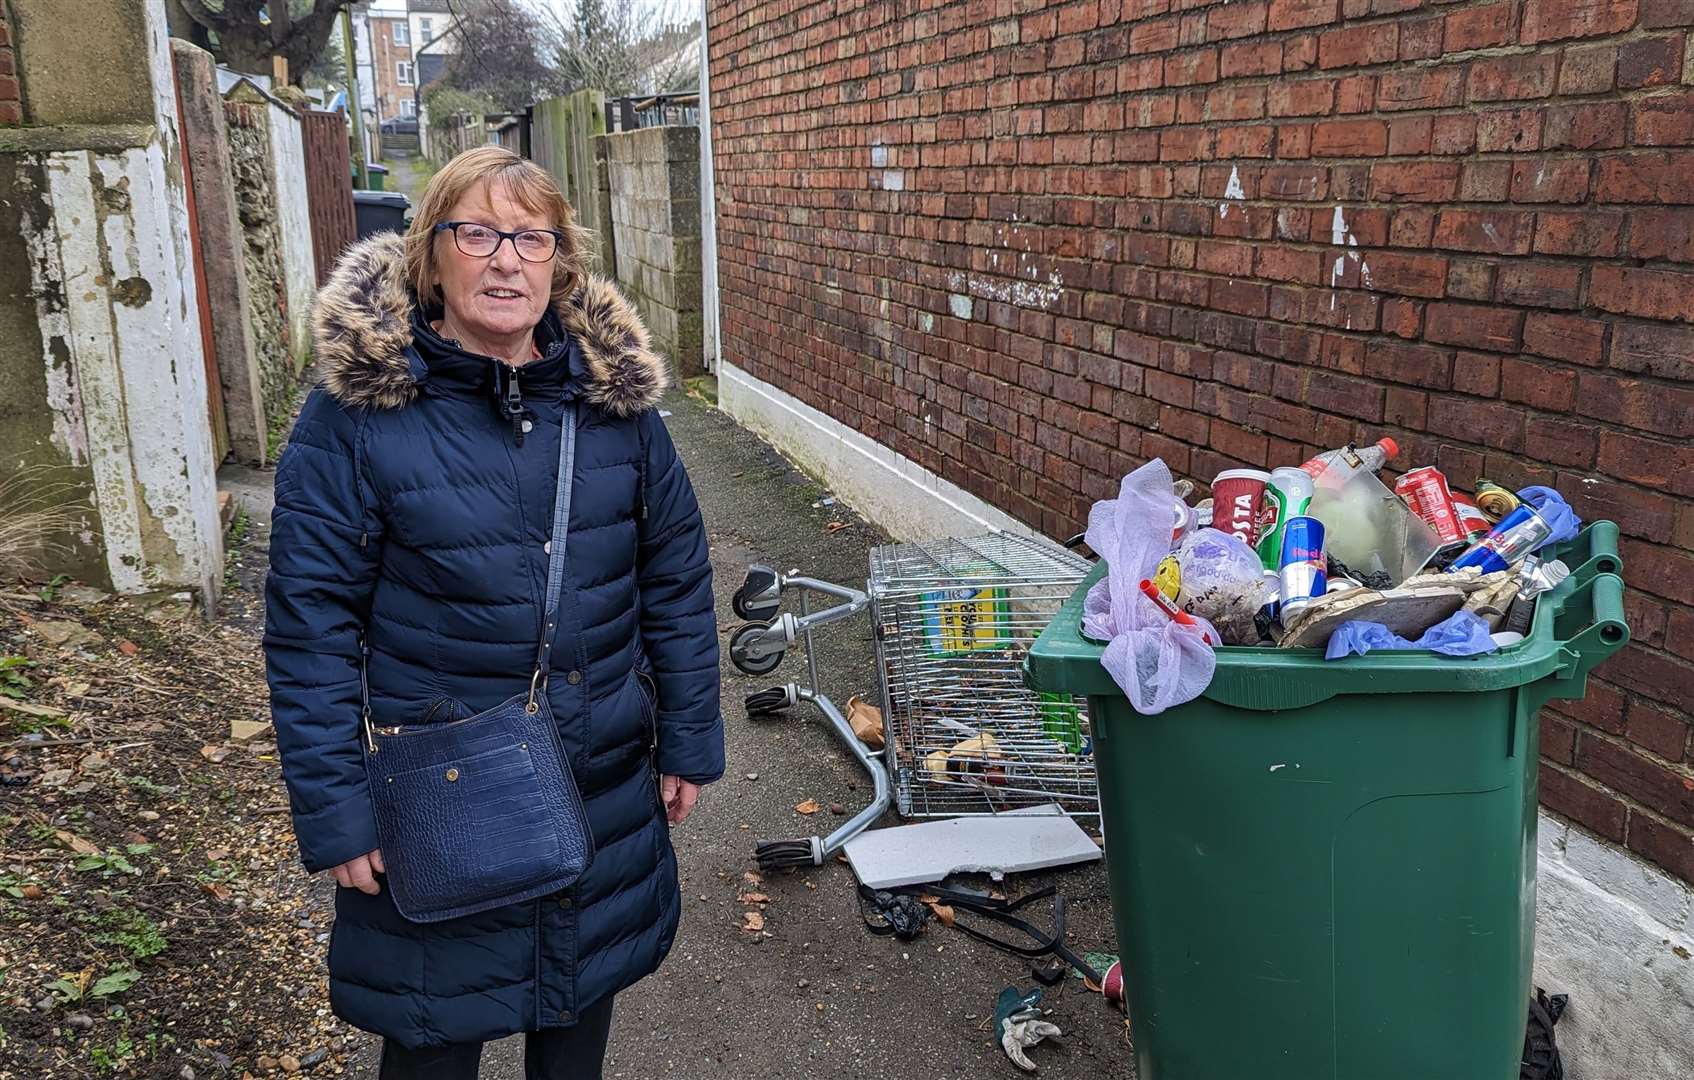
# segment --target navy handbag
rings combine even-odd
[[[383,726],[372,722],[366,671],[367,645],[361,640],[361,687],[365,761],[378,838],[386,867],[386,881],[399,914],[416,923],[438,922],[556,892],[570,887],[592,862],[594,847],[581,798],[561,744],[545,691],[564,577],[576,432],[575,406],[567,402],[562,417],[558,474],[542,632],[528,689],[483,712],[449,722]]]

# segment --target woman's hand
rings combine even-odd
[[[380,888],[373,875],[386,872],[381,849],[376,849],[336,866],[330,871],[339,886],[345,888],[354,888],[371,895],[380,893]]]
[[[667,811],[667,818],[670,824],[675,825],[683,823],[692,811],[700,795],[701,787],[675,776],[662,775],[660,785],[661,797]]]

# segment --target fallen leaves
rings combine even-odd
[[[203,758],[213,764],[221,764],[231,755],[232,751],[228,746],[210,744],[202,746],[200,752]]]
[[[954,910],[950,905],[942,903],[937,895],[924,894],[919,897],[920,902],[926,905],[937,920],[945,927],[951,928],[954,924]]]
[[[68,715],[64,710],[17,700],[0,694],[0,707],[12,711],[35,717],[51,719],[61,718]]]
[[[765,926],[765,919],[763,914],[757,911],[747,911],[742,914],[743,920],[742,931],[749,933],[757,933],[763,931]]]
[[[746,892],[738,895],[737,902],[745,904],[766,904],[770,902],[769,896],[763,893],[755,892]]]
[[[66,830],[56,830],[54,836],[59,842],[76,854],[87,856],[101,854],[101,849],[96,845]]]
[[[119,651],[125,655],[132,656],[136,655],[140,650],[136,643],[126,638],[118,641],[117,646]]]
[[[808,816],[817,813],[821,808],[820,804],[814,799],[809,798],[793,806],[797,813]]]

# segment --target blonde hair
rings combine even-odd
[[[480,185],[502,185],[512,198],[529,211],[542,216],[563,234],[554,258],[550,301],[556,307],[587,283],[592,235],[575,223],[575,213],[546,169],[500,146],[488,145],[469,149],[456,156],[429,181],[405,238],[406,275],[419,300],[426,304],[442,302],[435,266],[435,225],[445,220],[465,193]]]

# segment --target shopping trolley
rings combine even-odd
[[[1055,802],[1073,817],[1098,820],[1099,807],[1086,705],[1079,697],[1031,692],[1024,687],[1021,668],[1028,649],[1090,569],[1089,562],[1062,547],[1010,533],[995,532],[979,536],[880,546],[870,552],[868,585],[863,591],[760,565],[751,567],[731,606],[746,622],[730,636],[730,659],[744,674],[761,675],[774,671],[797,642],[805,644],[808,682],[779,685],[746,696],[748,717],[768,720],[804,702],[816,705],[873,781],[872,803],[827,836],[762,842],[754,852],[761,867],[818,865],[894,805],[903,817],[981,815]],[[868,609],[874,626],[885,742],[881,752],[872,751],[855,735],[847,718],[820,687],[815,632]],[[780,611],[786,595],[798,595],[799,614]],[[816,594],[834,601],[812,611]]]

